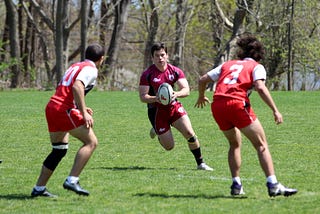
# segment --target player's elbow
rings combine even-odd
[[[189,96],[190,94],[190,88],[188,87],[189,88],[185,88],[185,94],[184,92],[185,96]]]
[[[139,93],[139,98],[141,102],[146,102],[146,97],[145,99],[146,95],[145,93]]]
[[[205,75],[201,76],[198,80],[198,85],[201,86],[206,86],[211,80],[206,73]]]
[[[257,93],[261,95],[265,94],[267,89],[265,85],[261,84],[257,85],[255,85],[255,91],[257,91]]]

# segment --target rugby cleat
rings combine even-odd
[[[237,183],[238,182],[233,182],[230,188],[231,188],[231,192],[230,193],[232,196],[243,195],[246,193],[244,192],[243,189],[242,185]]]
[[[275,197],[281,195],[287,197],[291,195],[295,194],[299,191],[296,189],[288,188],[284,186],[280,183],[272,184],[273,183],[268,183],[266,184],[268,188],[268,193],[270,197]]]
[[[37,191],[34,187],[31,194],[32,197],[36,197],[40,196],[45,197],[49,197],[53,198],[57,197],[56,195],[52,194],[49,192],[48,191],[46,188],[42,191]]]
[[[213,171],[213,168],[210,167],[205,163],[204,162],[202,163],[196,167],[198,168],[196,169],[200,170]]]
[[[81,187],[79,182],[75,183],[69,183],[67,179],[63,184],[64,189],[70,190],[75,192],[76,193],[80,195],[88,196],[89,194],[89,192]]]

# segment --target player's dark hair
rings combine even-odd
[[[93,44],[89,45],[86,49],[85,54],[85,58],[94,62],[95,62],[101,59],[102,56],[104,56],[105,52],[103,47],[101,45],[97,44]]]
[[[162,50],[160,49],[164,49],[164,50],[167,54],[167,48],[164,43],[160,42],[156,42],[158,43],[154,43],[151,48],[151,56],[154,56],[154,52],[157,51]]]
[[[265,50],[262,43],[255,37],[252,35],[246,35],[239,38],[236,44],[239,46],[239,51],[238,49],[237,56],[241,59],[245,59],[243,58],[249,57],[257,61],[259,61],[262,59],[264,59]]]

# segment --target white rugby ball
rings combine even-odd
[[[173,89],[171,85],[167,83],[164,83],[160,85],[158,89],[158,95],[159,101],[162,103],[160,104],[166,105],[170,104],[172,100],[173,94]]]

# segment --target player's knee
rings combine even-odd
[[[88,144],[92,150],[95,150],[97,148],[98,144],[98,143],[97,139],[90,141]]]
[[[174,147],[174,145],[170,145],[168,146],[164,146],[164,149],[167,151],[169,151],[173,149]]]
[[[68,143],[52,143],[52,150],[50,154],[47,157],[43,163],[44,166],[49,169],[53,171],[55,170],[55,169],[58,165],[62,159],[66,154],[68,149]]]
[[[167,151],[169,151],[173,149],[175,144],[176,143],[172,142],[167,143],[169,142],[160,141],[160,138],[159,141],[163,148]]]
[[[262,145],[255,146],[257,153],[263,153],[267,151],[268,151],[268,149],[267,145],[261,144]]]

